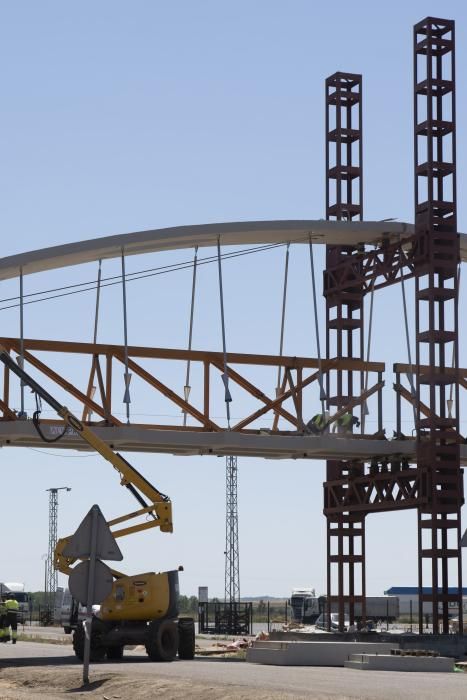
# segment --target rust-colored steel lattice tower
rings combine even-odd
[[[326,219],[350,221],[363,218],[362,123],[362,79],[360,75],[338,72],[326,79]],[[333,602],[338,604],[340,625],[344,623],[344,607],[348,609],[351,625],[355,619],[355,603],[365,608],[365,515],[360,513],[341,512],[327,516],[327,580],[328,622]],[[363,360],[364,291],[362,285],[333,284],[337,279],[324,274],[326,302],[326,358],[348,359],[353,358]],[[362,373],[348,370],[337,369],[327,375],[327,405],[330,411],[337,411],[347,406],[355,394],[360,395],[362,388]],[[327,460],[327,481],[346,479],[351,470],[354,475],[362,473],[365,465]],[[338,267],[355,254],[354,246],[326,246],[326,269]]]
[[[449,631],[449,603],[457,604],[462,628],[462,590],[460,532],[463,497],[462,472],[460,467],[458,373],[458,271],[460,256],[457,226],[455,113],[455,48],[454,21],[428,17],[414,27],[414,71],[415,221],[417,258],[416,283],[417,443],[417,463],[421,474],[418,514],[419,570],[419,605],[420,627],[422,632],[422,605],[428,603],[432,609],[433,633]],[[420,412],[420,401],[429,407],[430,415],[425,418]],[[457,590],[449,592],[449,577],[457,582]],[[422,588],[427,579],[430,585]]]
[[[455,42],[453,21],[428,17],[414,27],[415,235],[404,241],[384,241],[375,251],[347,247],[328,248],[324,284],[327,307],[328,357],[362,357],[363,294],[415,277],[416,366],[395,364],[398,399],[397,434],[401,434],[400,398],[405,393],[400,381],[401,373],[415,374],[415,395],[406,391],[405,396],[414,406],[417,440],[415,465],[394,455],[389,461],[375,455],[367,468],[360,462],[328,462],[323,506],[328,528],[328,594],[330,602],[337,602],[341,627],[346,607],[352,620],[352,605],[360,601],[355,592],[355,566],[361,563],[363,604],[365,593],[364,519],[367,514],[416,507],[418,515],[419,629],[423,632],[423,616],[428,609],[434,632],[449,633],[449,605],[458,608],[462,634],[461,509],[463,502],[463,473],[460,467],[458,326],[458,274],[460,255],[457,227],[455,115]],[[360,92],[360,77],[337,74],[326,81],[327,137],[327,218],[351,219],[361,215],[361,188],[348,187],[348,179],[357,178],[361,160],[361,115],[356,127],[349,116],[342,122],[349,104],[361,104],[361,97],[341,97],[339,90]],[[336,391],[328,385],[329,407],[345,408],[358,391],[354,379],[336,369]],[[338,583],[337,596],[331,594],[332,567],[337,565]],[[355,528],[360,536],[361,551],[356,553]],[[349,153],[346,140],[360,144]],[[329,194],[335,179],[335,203]],[[335,107],[334,123],[330,124],[330,112]],[[344,590],[345,570],[348,578],[348,591]],[[335,154],[335,165],[330,163],[330,152]],[[358,164],[351,160],[359,153]],[[334,336],[337,346],[330,346]],[[332,547],[337,540],[337,553]]]

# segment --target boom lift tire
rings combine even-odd
[[[146,650],[150,660],[168,662],[175,659],[179,645],[179,638],[177,624],[171,620],[164,620],[160,621],[154,621],[150,623],[148,633],[148,640],[146,644]]]
[[[123,657],[124,649],[124,645],[118,646],[110,646],[106,647],[106,651],[107,659],[111,661],[120,661]]]
[[[83,661],[84,655],[85,629],[83,624],[79,624],[73,635],[73,647],[76,657],[81,661]],[[105,647],[101,646],[99,642],[100,636],[95,634],[91,633],[90,662],[102,661],[105,657],[106,651]]]
[[[178,618],[178,633],[179,637],[178,650],[178,658],[184,660],[192,660],[195,655],[195,627],[193,618]]]

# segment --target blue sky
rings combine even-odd
[[[412,25],[429,14],[457,20],[458,166],[459,230],[467,231],[465,163],[467,159],[467,11],[463,2],[322,3],[304,2],[200,2],[36,2],[0,3],[1,110],[0,149],[1,226],[4,255],[109,234],[175,225],[228,221],[324,217],[324,79],[337,70],[363,73],[364,98],[364,218],[413,220]],[[306,585],[325,590],[325,520],[321,513],[324,464],[316,462],[283,462],[241,459],[239,463],[241,586],[244,595],[287,595],[293,586]],[[24,580],[31,589],[42,586],[42,554],[47,550],[47,487],[69,485],[73,492],[61,495],[59,531],[69,534],[95,501],[109,518],[134,507],[107,464],[95,456],[3,449],[0,453],[5,478],[14,477],[20,496],[3,504],[4,521],[14,527],[15,538],[2,543],[2,580]],[[184,563],[182,592],[195,593],[198,585],[208,585],[212,595],[223,593],[224,509],[224,459],[125,455],[174,500],[175,534],[141,534],[122,546],[128,572],[169,568]],[[230,350],[271,353],[278,351],[283,250],[238,259],[225,264],[227,344]],[[191,277],[188,271],[129,284],[129,343],[186,348]],[[416,515],[409,512],[368,517],[368,593],[377,594],[393,585],[416,585]],[[88,294],[26,307],[24,332],[28,337],[92,340],[92,295]],[[386,362],[385,424],[390,435],[394,423],[391,365],[408,357],[402,337],[400,288],[376,295],[372,359]],[[308,259],[303,248],[291,251],[291,284],[286,328],[285,353],[316,355]],[[215,268],[207,265],[200,273],[193,346],[198,349],[221,349]],[[100,341],[123,342],[120,288],[104,290]],[[96,265],[27,277],[26,293],[95,277]],[[168,420],[180,420],[174,408],[134,390],[132,411],[140,416],[169,413]],[[191,252],[128,259],[127,271],[187,259]],[[18,335],[17,310],[1,311],[3,335]],[[63,371],[85,383],[85,364],[62,363]],[[181,391],[185,377],[179,367],[168,370],[173,386]],[[17,294],[17,281],[0,284],[1,299]],[[234,392],[233,415],[243,415],[245,406]],[[118,263],[106,262],[104,274],[117,274]],[[467,365],[464,328],[460,364]],[[217,409],[223,413],[221,385]],[[310,399],[309,412],[313,414],[317,405]]]

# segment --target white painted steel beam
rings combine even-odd
[[[163,453],[184,456],[190,455],[235,456],[261,457],[268,459],[312,459],[316,460],[331,459],[345,460],[356,459],[368,460],[375,456],[387,457],[395,455],[411,458],[415,456],[415,441],[411,439],[403,440],[381,440],[354,438],[330,434],[319,436],[257,434],[243,434],[236,432],[179,431],[144,428],[130,425],[119,427],[105,427],[93,426],[93,431],[116,451]],[[32,447],[36,448],[90,450],[78,435],[69,429],[63,439],[54,443],[46,443],[41,439],[30,420],[0,422],[0,446]],[[58,426],[51,426],[42,422],[41,427],[46,436],[55,437],[62,429]],[[461,445],[462,464],[467,464],[467,445]]]
[[[222,246],[241,245],[256,245],[286,242],[306,243],[310,234],[314,243],[339,245],[376,244],[388,239],[392,241],[412,235],[414,230],[412,224],[400,222],[352,222],[317,220],[287,220],[273,221],[239,222],[183,226],[108,236],[40,249],[11,256],[0,259],[0,281],[18,276],[21,267],[24,275],[120,256],[123,249],[126,256],[187,248],[216,246],[218,236]],[[463,261],[467,261],[467,235],[461,234],[461,256]]]

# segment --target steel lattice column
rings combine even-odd
[[[421,472],[421,503],[418,509],[419,574],[419,600],[420,632],[423,625],[423,602],[430,604],[434,632],[449,632],[448,615],[450,602],[458,605],[460,622],[458,627],[462,632],[462,586],[460,536],[463,490],[458,438],[459,431],[458,370],[458,286],[459,242],[457,230],[455,120],[455,64],[454,21],[428,17],[414,27],[415,196],[415,220],[418,254],[421,260],[416,270],[416,366],[428,366],[417,374],[417,462]],[[431,415],[426,419],[420,412],[420,400],[429,407]],[[456,585],[455,592],[449,591],[449,575]],[[432,588],[422,589],[427,577]]]
[[[47,569],[47,577],[46,604],[48,612],[53,613],[55,597],[58,584],[58,573],[54,566],[54,556],[57,539],[58,494],[57,488],[48,489],[49,493],[49,525],[48,546]]]
[[[363,220],[362,184],[362,77],[358,75],[338,72],[326,79],[326,219],[353,221],[354,217]],[[355,603],[360,603],[365,618],[365,515],[345,512],[340,514],[327,516],[327,582],[328,614],[334,602],[338,605],[340,628],[344,626],[344,611],[347,606],[351,625],[355,619]],[[326,297],[327,331],[326,358],[363,358],[363,303],[364,289],[355,285],[334,290],[329,276],[324,274],[324,292]],[[363,388],[363,376],[359,373],[337,369],[327,374],[327,402],[329,410],[334,411],[346,406],[355,393],[360,394]],[[356,252],[353,246],[326,246],[326,268],[334,268]],[[327,481],[349,477],[349,464],[337,461],[327,461]],[[352,473],[364,473],[364,465],[355,463],[351,465]],[[337,569],[337,596],[333,593],[333,569]],[[360,567],[360,586],[357,581],[357,567]],[[325,509],[328,501],[326,491],[324,492]]]
[[[240,603],[239,553],[238,528],[237,473],[237,458],[229,455],[226,459],[226,527],[225,550],[225,603]]]
[[[53,623],[56,593],[58,585],[58,572],[55,568],[55,548],[57,541],[58,507],[58,491],[63,490],[68,492],[71,491],[71,487],[59,487],[47,489],[49,496],[49,526],[48,547],[47,566],[45,599],[48,618],[44,621]]]

